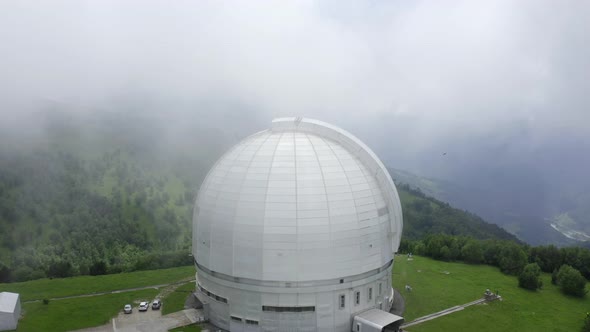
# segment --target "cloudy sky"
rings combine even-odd
[[[438,174],[422,164],[426,159],[414,156],[435,151],[455,149],[458,156],[472,151],[474,142],[497,141],[496,149],[510,142],[524,140],[528,146],[566,135],[574,142],[588,138],[590,130],[590,92],[588,80],[590,76],[590,2],[582,1],[306,1],[64,1],[46,2],[0,1],[0,121],[6,124],[24,115],[40,100],[52,100],[79,105],[86,109],[103,109],[112,106],[113,101],[129,95],[166,100],[203,100],[240,105],[264,119],[279,116],[308,116],[335,123],[363,138],[390,162],[425,173]],[[164,104],[161,114],[175,114],[174,103]],[[468,148],[457,147],[466,141]]]

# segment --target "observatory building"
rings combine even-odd
[[[393,259],[399,245],[403,223],[399,197],[388,171],[374,153],[359,140],[344,130],[323,122],[304,118],[282,118],[273,120],[272,128],[249,136],[233,147],[218,160],[206,177],[197,196],[193,224],[193,251],[197,272],[197,296],[204,306],[205,314],[213,324],[222,329],[233,331],[395,331],[404,319],[389,313],[393,301],[392,276]]]

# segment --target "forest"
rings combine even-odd
[[[35,140],[3,139],[0,145],[0,282],[23,281],[32,279],[104,274],[160,268],[191,264],[191,237],[192,209],[196,193],[209,168],[232,142],[223,133],[195,127],[186,134],[175,133],[179,138],[171,142],[158,128],[158,121],[135,114],[116,120],[106,114],[95,120],[64,118],[63,114],[57,113],[44,118],[42,135]],[[467,239],[491,241],[497,246],[527,248],[512,235],[496,225],[488,223],[472,213],[454,208],[448,204],[426,196],[420,190],[397,182],[404,215],[403,250],[407,250],[410,242],[417,252],[448,260],[471,260],[463,256],[463,247],[477,243]],[[451,236],[455,239],[437,251],[427,251],[428,244],[438,236]],[[545,271],[554,269],[554,265],[540,267]],[[486,256],[486,263],[495,264],[495,260]]]

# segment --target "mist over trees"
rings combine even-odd
[[[187,123],[171,132],[162,131],[159,120],[136,112],[104,114],[92,114],[90,118],[57,112],[45,116],[35,137],[9,137],[0,144],[0,281],[18,281],[49,277],[65,277],[75,275],[91,275],[192,264],[190,253],[192,209],[197,189],[212,164],[231,143],[242,137],[227,137],[227,133],[205,125],[198,120],[193,124]],[[551,272],[566,264],[578,269],[585,278],[590,278],[590,250],[580,248],[559,248],[552,246],[528,247],[498,226],[487,223],[478,216],[427,196],[418,189],[398,182],[397,186],[403,206],[404,230],[400,251],[408,251],[447,261],[463,261],[474,264],[484,263],[500,267],[504,273],[518,275],[528,263],[536,263],[543,272]]]
[[[92,275],[193,264],[190,255],[192,210],[196,191],[209,166],[222,151],[215,142],[205,142],[199,135],[206,134],[206,130],[183,136],[184,140],[164,149],[159,144],[169,136],[157,129],[157,122],[140,115],[128,115],[131,121],[122,120],[120,115],[99,115],[90,125],[87,117],[64,118],[62,113],[49,113],[45,123],[38,124],[42,129],[42,136],[16,142],[12,136],[13,144],[0,145],[0,282],[90,274]],[[184,157],[183,150],[192,144],[194,153],[189,157]]]

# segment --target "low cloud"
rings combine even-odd
[[[589,4],[585,2],[513,1],[394,2],[388,1],[266,2],[182,1],[170,2],[68,1],[46,4],[30,1],[5,1],[0,4],[0,122],[6,124],[27,114],[48,100],[75,105],[74,112],[91,112],[114,108],[120,100],[144,100],[160,107],[149,107],[150,111],[173,117],[199,116],[215,108],[191,109],[191,105],[222,103],[253,114],[256,119],[295,115],[309,116],[338,124],[366,140],[389,161],[402,167],[428,169],[417,164],[418,155],[465,141],[492,139],[525,139],[532,144],[556,133],[586,137],[590,129],[588,79],[590,75]]]

